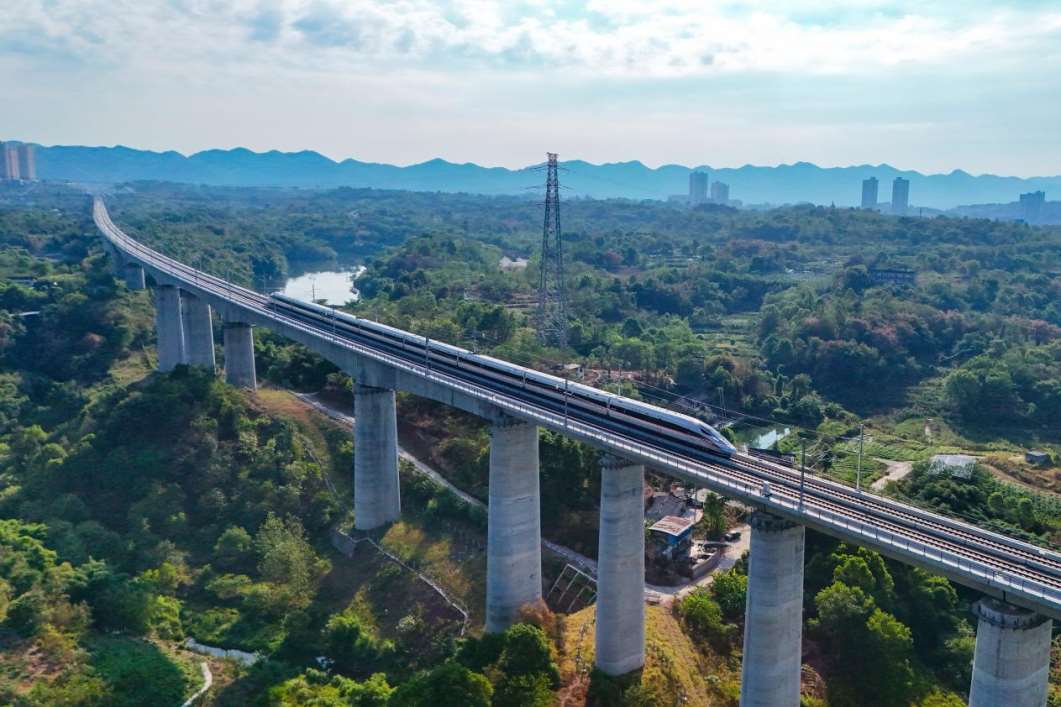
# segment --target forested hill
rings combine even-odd
[[[203,707],[433,707],[737,705],[747,580],[745,560],[668,606],[646,607],[646,668],[618,681],[592,670],[594,607],[569,613],[529,607],[509,631],[484,636],[486,514],[402,462],[402,519],[339,552],[332,531],[351,528],[351,467],[358,452],[350,431],[306,406],[292,389],[350,411],[352,381],[330,363],[262,328],[256,334],[257,392],[238,391],[205,370],[154,373],[151,292],[129,290],[108,271],[84,192],[56,184],[0,184],[0,706],[150,707],[180,704],[202,686],[202,661],[213,671],[213,687],[195,703]],[[570,281],[568,347],[546,348],[532,329],[542,207],[517,197],[348,189],[261,189],[138,183],[118,186],[107,199],[116,222],[152,247],[238,282],[282,281],[300,259],[317,258],[327,268],[354,257],[367,267],[347,311],[544,370],[563,360],[581,362],[584,382],[699,414],[748,415],[723,431],[737,442],[759,440],[768,425],[776,451],[801,456],[809,473],[855,484],[1043,545],[1061,545],[1061,275],[1061,229],[980,220],[892,218],[862,210],[801,206],[758,213],[713,206],[685,210],[619,200],[565,201],[565,265]],[[975,591],[807,531],[801,704],[811,707],[959,707],[971,680]],[[597,451],[548,432],[540,438],[541,521],[549,540],[592,558],[597,548],[600,488]],[[489,433],[481,419],[405,394],[398,399],[401,443],[460,490],[485,502],[489,493]],[[709,495],[694,538],[715,541],[745,521],[742,508]],[[185,650],[185,639],[261,655],[245,669]],[[567,559],[548,551],[541,557],[544,592],[562,575]],[[967,472],[943,472],[934,457],[964,452],[980,460]],[[1060,705],[1061,645],[1052,664],[1050,705]],[[671,478],[647,474],[655,495],[673,488]],[[651,559],[648,571],[672,584],[667,566]],[[1028,449],[1043,450],[1045,463],[1028,461]],[[447,590],[443,598],[417,572]]]
[[[41,178],[97,182],[156,180],[229,186],[366,187],[423,191],[466,192],[488,194],[521,194],[544,179],[535,171],[453,163],[438,159],[403,167],[348,159],[338,162],[312,151],[256,153],[246,149],[209,150],[186,156],[174,151],[156,152],[117,147],[54,146],[38,148],[38,170]],[[859,204],[862,179],[875,175],[881,182],[880,200],[888,201],[891,181],[898,175],[911,181],[911,204],[938,209],[950,209],[962,204],[1015,202],[1022,191],[1045,190],[1048,195],[1061,193],[1061,175],[1027,179],[990,175],[972,175],[961,170],[931,175],[897,169],[886,164],[823,168],[805,161],[789,165],[713,169],[709,164],[693,168],[708,170],[711,179],[729,183],[732,197],[748,203],[787,203],[808,202],[849,206]],[[577,160],[564,163],[563,183],[574,196],[666,199],[670,195],[687,193],[689,166],[666,165],[653,169],[637,161],[597,164]]]

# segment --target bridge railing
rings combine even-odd
[[[236,306],[249,309],[258,317],[264,317],[393,368],[490,404],[512,415],[584,440],[609,451],[679,475],[690,477],[718,492],[821,527],[830,528],[861,539],[868,545],[891,548],[898,554],[919,558],[925,565],[968,577],[984,585],[1037,600],[1061,612],[1061,588],[1005,572],[986,563],[960,554],[821,507],[811,498],[798,498],[787,485],[775,486],[769,495],[763,493],[763,482],[748,472],[687,460],[614,433],[603,430],[513,398],[480,388],[421,364],[412,363],[316,328],[264,306],[265,296],[194,269],[147,247],[127,236],[111,222],[105,208],[101,208],[97,220],[108,239],[128,255],[142,259],[176,279],[191,278],[191,283]],[[956,544],[963,545],[961,539],[951,538]]]

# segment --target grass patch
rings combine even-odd
[[[0,635],[0,703],[7,704],[15,701],[15,697],[31,689],[36,682],[50,681],[64,671],[67,666],[47,659],[32,640],[22,638],[13,632],[5,630]]]
[[[287,390],[268,388],[262,388],[253,394],[247,394],[248,403],[269,415],[286,419],[294,423],[311,448],[313,458],[320,464],[323,471],[328,475],[340,498],[352,499],[353,487],[352,468],[353,436],[351,431],[322,414]]]
[[[1057,465],[1050,467],[1033,466],[1025,462],[1023,455],[1019,454],[993,454],[985,457],[980,463],[998,478],[1041,491],[1048,491],[1054,493],[1061,493],[1061,468]]]
[[[334,428],[344,432],[344,436],[347,436],[344,430],[324,416],[319,414],[289,391],[269,388],[261,388],[252,396],[248,396],[249,402],[271,416],[282,417],[292,421],[312,445],[315,454],[326,470],[333,470],[334,459],[328,433]]]
[[[235,648],[250,652],[272,653],[282,645],[287,633],[279,619],[271,622],[261,615],[248,614],[232,607],[220,607],[207,605],[199,606],[192,602],[187,602],[182,612],[187,633],[201,643],[227,649]]]
[[[322,584],[316,606],[328,613],[349,612],[358,617],[363,627],[376,638],[389,639],[399,643],[405,641],[410,652],[418,655],[436,642],[457,637],[462,619],[460,613],[450,606],[434,589],[366,543],[359,543],[353,558],[333,558],[333,568]],[[403,619],[409,622],[409,616],[419,624],[413,644],[409,644],[408,628],[402,626]]]
[[[155,361],[147,350],[131,351],[129,356],[116,360],[110,369],[110,377],[118,386],[125,387],[141,380],[150,374],[154,370]]]
[[[157,705],[178,705],[201,684],[201,674],[193,661],[180,658],[156,644],[144,640],[122,637],[100,637],[92,640],[89,645],[89,663],[93,670],[106,684],[109,692],[108,704],[114,707],[153,707]]]
[[[841,443],[833,448],[834,457],[826,475],[834,479],[842,481],[851,485],[855,485],[859,475],[858,445],[857,441]],[[886,473],[887,465],[864,453],[861,463],[861,480],[864,488]]]
[[[736,705],[739,698],[739,659],[714,655],[707,646],[698,646],[684,633],[675,617],[664,607],[648,606],[646,610],[646,663],[640,674],[628,677],[629,684],[618,686],[625,691],[640,685],[642,694],[651,695],[655,704],[678,704],[694,706],[723,705]],[[565,685],[579,684],[591,670],[594,657],[595,605],[565,617],[560,644],[559,664]],[[586,685],[593,692],[602,690],[603,685]],[[595,675],[593,681],[608,680]]]
[[[469,613],[472,624],[479,627],[485,621],[486,539],[477,529],[453,522],[432,522],[429,529],[423,520],[407,515],[388,528],[380,540],[381,545],[411,566],[419,569],[437,582],[461,602]]]

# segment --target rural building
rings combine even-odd
[[[695,519],[689,517],[665,516],[649,528],[651,536],[654,553],[657,557],[665,557],[669,559],[680,558],[687,555],[691,542],[692,531],[695,524]]]
[[[911,285],[915,284],[917,271],[902,269],[887,269],[869,268],[868,273],[873,282],[880,284]]]
[[[953,477],[967,479],[971,477],[974,466],[977,460],[976,457],[959,454],[939,454],[932,457],[930,468],[933,474],[947,474]]]
[[[1052,462],[1051,456],[1047,451],[1041,450],[1029,450],[1025,452],[1025,462],[1039,466],[1049,466]]]

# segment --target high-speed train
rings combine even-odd
[[[515,390],[540,402],[547,402],[552,410],[566,410],[573,418],[607,417],[633,436],[652,436],[652,441],[659,441],[660,435],[685,450],[690,446],[707,452],[728,457],[736,451],[735,447],[713,427],[695,418],[610,394],[604,391],[516,365],[375,322],[359,318],[330,308],[296,299],[278,292],[270,296],[270,308],[294,318],[328,326],[345,338],[369,342],[374,347],[417,363],[483,384],[492,389],[506,392]]]

